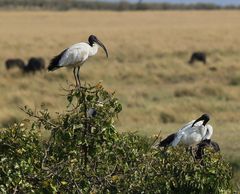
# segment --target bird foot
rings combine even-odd
[[[76,85],[75,89],[76,87],[76,90],[80,90],[81,89],[81,85]]]

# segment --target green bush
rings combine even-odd
[[[153,140],[133,133],[118,133],[114,125],[116,118],[123,108],[114,94],[108,92],[99,84],[95,86],[86,86],[80,89],[69,90],[67,94],[68,106],[64,114],[57,113],[55,117],[51,116],[48,110],[44,107],[36,113],[25,106],[24,110],[32,119],[1,130],[1,139],[0,143],[1,149],[0,187],[1,193],[124,193],[226,193],[231,191],[231,185],[232,171],[228,163],[224,161],[219,153],[213,153],[208,149],[202,161],[195,161],[191,155],[182,147],[163,149],[153,148]],[[43,140],[39,135],[39,130],[45,130],[49,132],[49,137]]]
[[[1,158],[0,163],[0,172],[1,176],[0,181],[0,193],[14,193],[14,191],[21,191],[21,193],[30,193],[35,191],[39,186],[39,182],[42,176],[41,165],[41,159],[43,155],[38,133],[33,126],[32,130],[27,130],[24,126],[24,124],[16,124],[11,127],[7,129],[1,130],[0,148],[1,152],[0,154]]]

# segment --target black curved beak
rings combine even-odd
[[[191,128],[192,127],[198,122],[201,121],[203,121],[203,126],[205,126],[210,119],[209,115],[207,114],[203,114],[202,116],[195,120],[196,121],[192,124]]]
[[[96,43],[103,48],[106,54],[107,59],[108,57],[108,52],[106,48],[103,43],[99,40],[97,38]]]

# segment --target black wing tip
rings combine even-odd
[[[53,71],[59,68],[61,68],[57,65],[59,64],[51,63],[50,63],[48,67],[48,71]]]
[[[59,62],[66,51],[68,49],[63,50],[60,54],[59,54],[54,57],[50,60],[50,63],[48,67],[48,71],[53,71],[61,67],[60,65],[59,67]]]
[[[57,56],[56,56],[53,58],[52,58],[48,67],[48,71],[53,71],[59,68],[58,63],[59,65],[60,57],[58,54]]]
[[[170,146],[175,137],[176,134],[174,133],[168,136],[163,140],[159,143],[159,147],[165,147]]]
[[[158,146],[161,147],[167,147],[169,145],[163,142],[160,142]]]

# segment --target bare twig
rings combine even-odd
[[[18,190],[17,188],[17,184],[14,189],[14,190],[13,194],[16,194]]]
[[[79,194],[81,194],[81,191],[76,182],[71,172],[70,174],[71,178],[73,182],[76,187]]]
[[[24,109],[25,108],[19,107],[20,109],[21,110],[31,117],[33,117],[40,120],[41,121],[45,122],[46,123],[47,123],[55,128],[57,128],[57,125],[56,125],[49,121],[45,119],[44,119],[41,117],[35,114],[31,114]]]
[[[154,146],[156,142],[159,138],[161,133],[161,129],[160,128],[158,135],[157,136],[152,143],[151,145],[150,143],[150,148],[148,149],[150,149]]]
[[[9,148],[15,149],[17,148],[7,143],[3,143],[2,146],[4,149],[4,146],[11,147]]]
[[[117,164],[116,164],[113,169],[111,173],[108,175],[105,176],[107,177],[111,177],[115,172],[117,168]]]
[[[54,139],[55,135],[55,129],[57,128],[53,128],[49,139],[47,143],[48,146],[46,150],[45,151],[44,156],[42,160],[41,165],[43,170],[47,170],[50,168],[46,167],[45,168],[45,163],[50,149],[52,145],[52,139]]]
[[[73,112],[78,109],[76,108],[79,108],[80,104],[78,101],[76,105],[75,106],[72,102],[71,104],[73,108],[69,110],[66,111],[68,112]]]

